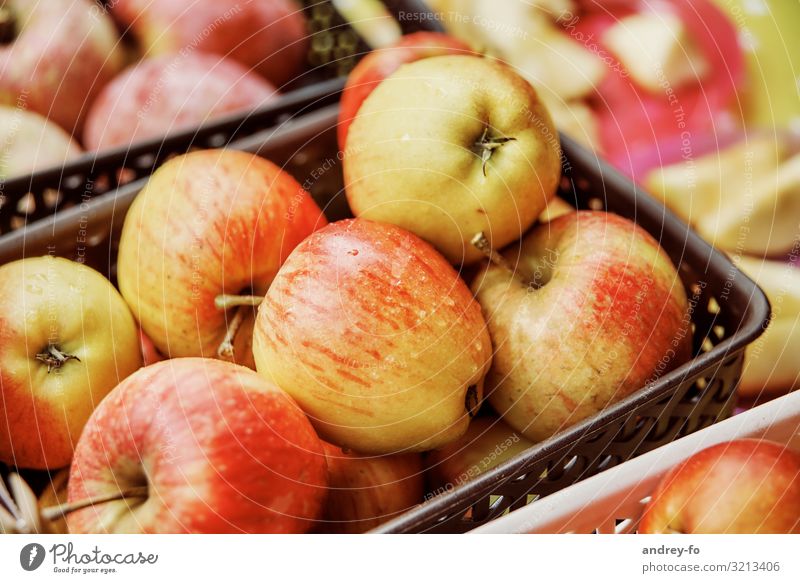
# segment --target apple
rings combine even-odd
[[[317,205],[294,179],[271,162],[247,153],[230,150],[203,150],[172,158],[156,171],[131,205],[122,229],[117,265],[119,287],[144,332],[164,356],[219,356],[253,367],[251,344],[255,304],[235,298],[218,298],[242,293],[263,296],[282,263],[296,245],[327,222]]]
[[[116,0],[112,5],[112,13],[124,27],[132,32],[144,54],[151,56],[179,52],[183,54],[196,50],[217,54],[237,61],[259,73],[279,87],[304,73],[309,40],[301,4],[292,0],[251,0],[245,3],[234,0]]]
[[[339,148],[344,151],[348,129],[363,102],[381,82],[395,71],[403,64],[434,56],[449,54],[470,53],[471,49],[467,44],[453,37],[440,33],[422,31],[403,36],[395,45],[370,52],[362,59],[350,73],[341,96],[339,118],[337,133]]]
[[[139,334],[139,343],[144,366],[147,366],[166,359],[159,353],[152,340],[139,328],[138,332]]]
[[[323,443],[330,476],[330,488],[323,519],[318,526],[317,531],[346,534],[356,534],[368,531],[422,502],[425,488],[421,455],[417,453],[398,454],[387,456],[369,456],[343,450],[328,443]]]
[[[185,55],[166,55],[142,60],[126,70],[105,87],[95,101],[88,115],[84,135],[84,143],[87,148],[95,150],[129,144],[194,126],[224,114],[250,110],[269,102],[278,95],[271,84],[235,61],[196,51]]]
[[[699,534],[796,534],[800,533],[800,456],[782,444],[766,440],[752,439],[741,439],[715,445],[695,454],[668,472],[660,482],[645,510],[639,526],[639,533],[658,534],[682,533]]]
[[[478,417],[472,421],[467,432],[459,439],[445,446],[427,453],[426,466],[432,493],[437,494],[450,490],[465,483],[511,459],[533,446],[533,442],[518,434],[502,420],[495,417]]]
[[[557,133],[548,114],[531,85],[510,68],[498,62],[474,56],[450,55],[429,58],[402,66],[375,88],[362,105],[349,130],[343,168],[348,202],[357,217],[392,223],[411,231],[432,244],[453,263],[478,261],[482,254],[469,243],[475,233],[484,232],[495,249],[516,241],[538,216],[555,193],[560,174],[560,147]]]
[[[295,249],[278,272],[260,306],[253,337],[253,348],[257,371],[294,396],[324,440],[366,454],[383,455],[408,451],[423,451],[444,445],[464,434],[483,397],[483,379],[491,361],[491,342],[478,305],[457,273],[429,244],[397,226],[360,219],[336,222],[312,234]]]
[[[109,281],[87,266],[61,258],[45,256],[19,260],[0,266],[0,461],[23,468],[46,469],[60,468],[69,464],[78,438],[92,411],[111,389],[141,366],[136,325],[128,307]]]
[[[772,396],[789,392],[800,388],[800,364],[793,349],[800,341],[800,269],[787,262],[739,256],[734,258],[737,267],[758,284],[766,294],[772,309],[770,322],[763,334],[747,347],[742,375],[737,388],[737,395],[746,399],[753,399],[763,396]]]
[[[67,516],[70,533],[290,533],[307,531],[320,516],[327,492],[328,474],[321,442],[303,413],[285,393],[245,367],[212,359],[188,358],[162,362],[141,369],[118,386],[92,415],[78,444],[69,479],[68,496],[71,505],[104,497],[117,499],[90,505]]]
[[[495,352],[492,367],[487,376],[487,392],[490,403],[512,428],[534,442],[542,441],[633,393],[666,372],[688,360],[691,350],[690,314],[685,290],[675,267],[655,239],[632,222],[617,215],[596,211],[580,211],[567,214],[534,228],[524,239],[481,270],[471,285],[487,320]]]
[[[39,114],[22,109],[0,105],[0,179],[5,180],[30,173],[44,168],[61,165],[79,156],[83,149],[62,129]]]
[[[79,132],[89,106],[104,85],[123,67],[124,56],[119,44],[119,38],[111,18],[91,0],[50,0],[46,2],[32,2],[28,0],[6,0],[0,9],[6,23],[3,27],[0,51],[0,104],[32,110],[47,117],[72,134]]]

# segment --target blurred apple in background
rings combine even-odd
[[[213,359],[186,358],[170,360],[141,369],[117,387],[93,414],[78,444],[69,480],[69,503],[125,493],[120,499],[90,506],[67,516],[70,533],[287,533],[308,531],[321,514],[328,486],[328,473],[321,441],[302,412],[286,394],[249,369]]]
[[[472,288],[483,309],[488,324],[495,352],[492,367],[487,377],[487,393],[490,403],[510,426],[532,441],[541,441],[624,398],[690,358],[692,342],[686,293],[674,265],[655,239],[631,221],[609,213],[590,211],[568,213],[537,227],[504,254],[505,265],[490,263],[473,279]]]
[[[771,305],[772,313],[769,325],[760,337],[746,349],[746,357],[741,379],[737,388],[737,394],[747,399],[774,396],[800,388],[800,362],[794,348],[800,345],[800,269],[790,263],[739,256],[735,260],[737,267],[754,280],[766,293]]]
[[[396,226],[359,219],[336,222],[310,236],[294,250],[278,273],[258,311],[253,344],[257,371],[294,396],[324,439],[365,454],[389,454],[404,451],[422,451],[443,445],[463,435],[482,400],[484,376],[491,362],[491,343],[478,305],[454,269],[426,242]]]
[[[230,150],[207,150],[194,152],[171,159],[156,171],[130,207],[122,230],[118,259],[118,286],[145,333],[164,356],[220,356],[253,367],[251,344],[254,307],[234,302],[215,304],[219,295],[253,294],[262,297],[283,261],[297,244],[327,221],[311,198],[293,178],[272,163],[251,154]],[[221,348],[228,332],[234,332],[230,351]]]
[[[338,143],[340,150],[344,150],[348,130],[363,102],[381,82],[399,68],[403,64],[434,56],[449,54],[464,54],[472,52],[470,47],[462,41],[444,34],[432,32],[418,32],[403,37],[393,46],[370,52],[359,62],[349,75],[340,102],[339,124],[337,128]]]
[[[111,389],[142,365],[136,326],[128,307],[111,283],[96,271],[67,259],[45,256],[20,260],[0,266],[0,435],[0,461],[20,467],[42,469],[60,468],[69,464],[78,438],[92,411]]]
[[[426,456],[426,465],[431,491],[435,494],[445,492],[466,482],[518,455],[535,444],[517,433],[503,421],[495,417],[479,417],[472,421],[468,430],[461,438],[441,448],[429,452]]]
[[[168,134],[197,125],[224,114],[251,110],[264,104],[278,96],[271,84],[235,61],[196,51],[185,55],[167,55],[143,60],[130,67],[105,87],[93,104],[88,116],[84,133],[84,145],[89,149],[98,149],[131,144],[144,139]]]
[[[50,0],[46,2],[26,0],[6,0],[0,9],[5,22],[0,29],[0,103],[37,112],[47,117],[72,134],[79,134],[85,117],[92,102],[101,89],[123,66],[124,59],[116,29],[110,17],[93,0]]]
[[[697,453],[673,469],[662,479],[646,508],[639,527],[639,533],[656,534],[686,533],[691,534],[800,534],[800,455],[790,450],[783,444],[757,439],[742,439],[716,445]]]
[[[531,85],[510,68],[498,62],[474,56],[438,56],[404,65],[378,85],[363,103],[348,132],[344,169],[347,199],[356,217],[389,222],[411,231],[432,244],[453,263],[476,262],[482,254],[469,243],[474,235],[483,231],[495,249],[516,241],[544,209],[553,196],[561,174],[559,138],[548,113]]]
[[[18,107],[0,106],[0,179],[5,180],[46,168],[61,165],[79,156],[83,149],[62,129],[39,114]]]
[[[147,56],[198,50],[230,58],[258,72],[279,87],[304,73],[308,44],[308,34],[301,4],[292,0],[251,0],[244,2],[233,0],[118,0],[112,3],[112,13],[125,28],[129,28],[138,41],[142,52]]]
[[[338,447],[324,442],[324,448],[330,474],[330,488],[323,519],[318,526],[317,531],[329,533],[358,534],[374,528],[416,505],[422,502],[424,493],[424,478],[421,454],[412,453],[383,456],[369,456],[350,452],[346,453]]]

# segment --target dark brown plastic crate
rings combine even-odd
[[[567,158],[559,195],[580,208],[604,209],[633,219],[659,240],[677,266],[689,295],[696,291],[693,317],[695,358],[612,407],[534,447],[500,467],[432,499],[379,528],[376,532],[464,532],[537,498],[545,496],[628,459],[658,447],[729,416],[734,405],[736,386],[741,373],[744,347],[760,335],[769,316],[769,304],[759,288],[676,217],[593,154],[562,135],[563,146]],[[48,253],[85,261],[114,280],[117,244],[126,211],[145,180],[141,180],[23,229],[0,241],[0,264],[20,258]],[[331,105],[230,145],[270,158],[305,184],[331,221],[349,216],[337,155],[336,134],[337,107]],[[319,168],[327,168],[319,178],[308,180]]]
[[[336,11],[329,0],[296,0],[303,5],[308,24],[310,40],[305,72],[285,88],[282,95],[272,102],[252,111],[222,116],[199,126],[177,131],[166,136],[150,139],[131,145],[87,153],[64,165],[46,169],[0,182],[0,240],[12,231],[115,189],[121,185],[149,175],[168,158],[195,148],[221,147],[235,140],[274,126],[291,115],[314,109],[337,101],[347,75],[360,58],[370,50],[366,44]],[[421,0],[382,0],[389,11],[395,16],[404,34],[425,30],[442,31],[441,25],[433,19],[401,18],[401,14],[418,13],[428,10]]]

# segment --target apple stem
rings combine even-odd
[[[264,297],[249,295],[219,294],[215,299],[215,307],[220,310],[226,310],[233,307],[243,306],[256,307],[262,303]]]
[[[481,136],[478,141],[475,142],[474,146],[479,149],[482,165],[482,170],[484,177],[487,176],[487,164],[495,149],[496,149],[510,141],[515,141],[517,138],[509,137],[488,137],[489,126],[485,127]]]
[[[502,255],[492,248],[490,242],[483,232],[479,232],[472,238],[471,243],[474,246],[490,260],[493,264],[506,270],[517,276],[516,270],[513,267]]]
[[[234,342],[236,335],[242,324],[247,313],[247,309],[253,306],[243,305],[238,308],[229,323],[224,337],[217,350],[217,354],[219,358],[230,360],[234,358]]]
[[[147,498],[149,494],[149,488],[146,486],[140,486],[110,494],[106,494],[82,500],[71,502],[49,507],[42,509],[41,514],[42,518],[48,521],[56,520],[73,512],[92,506],[104,503],[131,498]]]
[[[70,360],[75,360],[80,362],[80,359],[76,356],[62,352],[56,346],[51,344],[47,347],[46,351],[36,355],[36,359],[48,365],[47,371],[49,374],[53,368],[58,369],[66,362]]]

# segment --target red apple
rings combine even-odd
[[[62,129],[39,114],[20,108],[0,106],[0,179],[4,180],[45,168],[62,165],[79,156],[83,149]]]
[[[158,351],[151,339],[139,328],[139,339],[140,349],[142,354],[144,367],[165,360],[163,356]]]
[[[705,534],[724,533],[757,534],[761,533],[800,534],[800,455],[782,444],[759,439],[741,439],[715,445],[695,454],[668,472],[658,486],[646,508],[639,527],[639,533],[682,533]]]
[[[90,104],[103,87],[122,68],[124,59],[115,27],[109,16],[92,0],[50,0],[46,2],[26,0],[5,0],[1,9],[8,20],[4,42],[0,48],[0,103],[31,110],[48,117],[70,133],[79,133]]]
[[[511,459],[534,445],[531,441],[520,435],[504,422],[496,417],[479,417],[471,422],[468,432],[457,440],[443,447],[428,453],[426,457],[426,465],[432,494],[441,494],[465,483]]]
[[[87,118],[83,142],[89,150],[129,144],[194,126],[224,114],[253,109],[273,99],[278,95],[272,85],[237,62],[197,51],[184,55],[167,55],[143,60],[127,69],[104,88],[94,103]]]
[[[363,58],[350,73],[341,97],[339,118],[337,133],[339,148],[344,152],[347,132],[361,105],[378,84],[404,64],[430,57],[448,54],[463,54],[472,52],[469,45],[460,40],[442,33],[430,32],[418,32],[403,36],[395,46],[372,51]]]
[[[262,296],[285,259],[295,246],[326,222],[318,206],[294,179],[271,162],[251,154],[230,150],[207,150],[193,152],[170,160],[157,170],[137,197],[128,212],[122,230],[117,264],[119,288],[143,330],[163,355],[171,357],[219,355],[252,367],[252,327],[255,311],[252,305],[238,307],[237,298],[219,305],[216,298],[224,294],[252,294]],[[238,329],[231,347],[225,341]]]
[[[112,13],[138,40],[143,53],[150,56],[178,52],[183,53],[199,50],[231,58],[258,72],[279,87],[303,73],[308,41],[306,22],[301,5],[293,0],[250,0],[246,2],[235,0],[116,0],[112,5]]]
[[[423,451],[448,443],[463,434],[482,399],[484,375],[491,361],[491,343],[478,305],[454,269],[432,247],[414,235],[392,225],[358,219],[336,222],[310,236],[294,250],[275,278],[259,310],[252,344],[258,372],[291,394],[308,415],[324,439],[362,453],[382,455],[407,451]]]
[[[348,452],[325,442],[324,447],[330,474],[330,488],[323,518],[316,530],[324,532],[358,534],[374,528],[423,501],[425,487],[421,455],[413,453],[384,456],[371,456]]]
[[[0,461],[23,468],[54,469],[69,465],[79,435],[95,407],[119,382],[142,365],[135,322],[127,305],[111,283],[99,273],[81,264],[62,258],[46,256],[22,259],[0,266]]]
[[[490,263],[474,279],[472,287],[487,319],[495,352],[493,364],[487,378],[489,401],[512,428],[537,443],[619,401],[689,359],[691,348],[690,314],[683,284],[669,257],[654,238],[631,221],[608,212],[582,211],[565,214],[534,228],[520,243],[514,245],[504,254],[506,265]]]
[[[73,502],[126,493],[124,498],[91,506],[67,516],[70,533],[286,533],[307,531],[320,516],[327,491],[328,475],[322,444],[305,416],[286,394],[247,368],[211,359],[190,358],[167,361],[141,369],[116,388],[93,414],[78,444],[69,480],[69,502]]]

